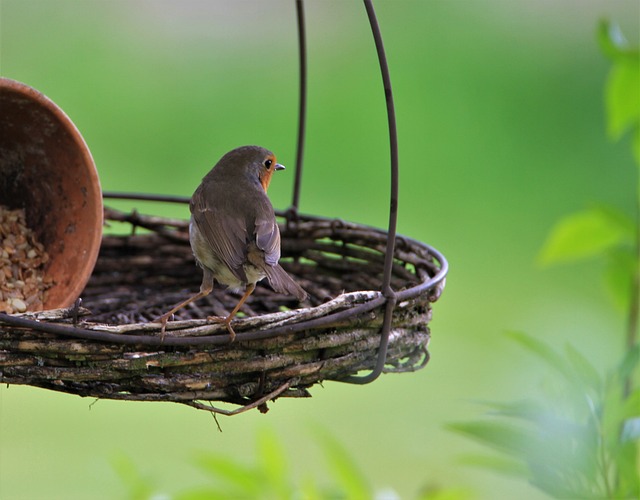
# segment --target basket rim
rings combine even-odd
[[[31,329],[62,336],[116,344],[164,347],[215,346],[230,344],[223,325],[212,324],[202,320],[179,320],[168,323],[167,330],[178,332],[186,327],[198,335],[159,336],[160,323],[127,323],[124,328],[110,328],[109,324],[96,323],[81,326],[57,323],[46,319],[51,316],[52,309],[35,313],[25,313],[10,315],[0,312],[0,324]],[[336,321],[342,321],[383,306],[389,299],[382,290],[360,290],[355,292],[342,293],[326,303],[315,306],[300,308],[285,312],[262,314],[238,320],[238,329],[235,343],[262,340],[306,330],[322,328]],[[397,303],[414,299],[444,285],[449,265],[443,254],[430,245],[403,235],[396,235],[396,241],[404,242],[405,246],[416,247],[426,251],[440,267],[433,276],[405,289],[393,293]],[[365,229],[388,239],[388,232],[382,229],[339,219],[305,214],[293,214],[289,211],[276,211],[276,216],[285,219],[285,224],[292,227],[298,222],[328,222],[343,230]],[[189,198],[153,196],[151,201],[170,201],[182,203]],[[80,302],[70,308],[59,310],[62,315],[77,316]],[[134,225],[143,225],[144,216],[135,211]],[[172,219],[176,227],[186,225],[188,221],[181,219]],[[259,322],[257,330],[252,327],[243,331],[244,326]],[[311,319],[297,321],[285,321],[290,318],[307,317]]]

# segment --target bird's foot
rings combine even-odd
[[[230,317],[225,318],[218,316],[211,316],[207,317],[207,322],[218,323],[224,323],[227,329],[229,336],[230,343],[234,341],[236,336],[235,332],[231,326],[231,322],[232,318]]]
[[[169,320],[173,315],[173,313],[169,313],[161,316],[155,320],[153,321],[161,324],[161,328],[160,332],[161,338],[161,342],[163,342],[166,334],[166,327]]]

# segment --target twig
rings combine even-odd
[[[285,391],[291,387],[291,381],[287,381],[275,390],[255,401],[234,410],[227,410],[216,407],[212,405],[206,405],[197,401],[192,401],[182,402],[186,405],[201,410],[223,415],[230,416],[237,415],[261,406],[267,402],[276,398],[282,394]]]

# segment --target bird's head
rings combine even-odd
[[[215,167],[216,169],[225,171],[225,174],[235,176],[242,175],[252,181],[257,180],[266,192],[269,186],[274,172],[278,170],[283,170],[285,167],[277,162],[275,155],[270,151],[264,148],[257,146],[244,146],[235,149],[224,155]]]

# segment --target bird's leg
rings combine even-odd
[[[173,314],[190,303],[195,301],[210,294],[213,289],[213,275],[209,269],[203,268],[204,271],[202,283],[199,292],[188,299],[176,305],[169,311],[156,320],[156,321],[161,323],[161,339],[164,340],[166,325]]]
[[[255,283],[249,283],[246,288],[245,292],[241,298],[238,303],[228,316],[222,321],[225,324],[230,336],[230,342],[234,341],[236,336],[235,332],[231,326],[231,322],[240,309],[247,299],[253,292],[256,286]],[[207,318],[210,320],[215,320],[220,321],[220,318]]]

